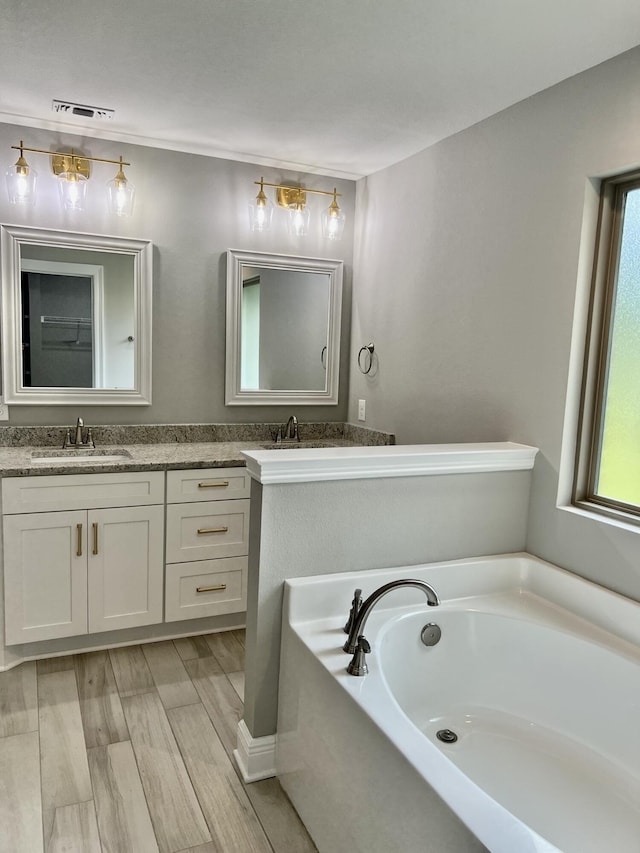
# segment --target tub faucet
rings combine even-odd
[[[347,669],[351,675],[365,675],[367,671],[365,656],[370,650],[370,646],[364,635],[364,629],[369,615],[376,604],[381,598],[394,589],[405,587],[414,587],[423,591],[426,597],[429,606],[437,606],[440,602],[436,592],[431,585],[423,581],[415,579],[400,579],[383,585],[373,592],[364,602],[359,609],[352,623],[348,638],[343,647],[344,651],[354,656]]]
[[[289,418],[285,427],[283,437],[286,441],[288,439],[290,440],[299,441],[298,424],[297,417],[293,415],[289,417]]]

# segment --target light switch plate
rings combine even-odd
[[[366,419],[366,401],[363,399],[358,399],[358,420],[364,422]]]

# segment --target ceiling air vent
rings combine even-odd
[[[77,116],[83,118],[89,118],[101,120],[109,120],[113,118],[115,111],[110,109],[96,107],[57,100],[52,100],[52,107],[53,111],[60,114]]]

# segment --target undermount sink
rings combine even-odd
[[[299,449],[308,449],[332,447],[335,445],[327,441],[302,441],[298,442],[294,441],[284,441],[277,443],[273,442],[269,443],[260,444],[261,449],[271,450],[274,449],[282,450]]]
[[[58,465],[108,463],[119,462],[132,457],[129,451],[111,448],[103,449],[90,448],[85,449],[71,449],[33,450],[31,456],[33,462],[37,464],[60,464]]]

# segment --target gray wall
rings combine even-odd
[[[531,471],[462,474],[261,485],[252,481],[246,651],[245,723],[254,738],[269,735],[276,731],[283,583],[286,578],[424,563],[476,555],[516,552],[524,549]],[[345,601],[345,621],[351,601]]]
[[[597,194],[590,180],[640,164],[640,49],[633,50],[519,104],[358,184],[349,420],[356,420],[358,398],[367,399],[367,426],[395,432],[399,443],[511,440],[540,447],[533,478],[528,541],[529,551],[640,600],[640,534],[556,508],[559,480],[564,497],[568,473],[560,468],[564,429],[568,438],[564,458],[571,467],[573,410],[565,425],[565,399],[573,400],[579,388],[580,347],[576,347],[570,364],[573,319],[582,324],[590,274]],[[379,359],[377,372],[365,378],[355,368],[355,352],[371,339]]]
[[[105,183],[115,175],[116,166],[93,163],[93,175],[88,190],[87,210],[80,213],[60,211],[56,185],[46,156],[25,154],[39,175],[38,200],[34,209],[20,209],[9,204],[4,186],[0,189],[0,222],[149,239],[154,242],[153,373],[153,405],[142,407],[82,407],[87,423],[140,423],[241,422],[286,420],[290,412],[284,407],[224,407],[226,249],[230,248],[342,259],[345,263],[340,400],[339,406],[301,407],[295,412],[301,421],[322,420],[345,421],[347,406],[352,254],[355,186],[351,181],[281,171],[245,163],[74,136],[61,137],[58,133],[0,124],[0,145],[5,171],[19,153],[9,149],[22,138],[29,147],[83,148],[88,155],[116,159],[120,154],[133,165],[125,171],[136,188],[136,202],[133,218],[121,220],[107,214]],[[309,236],[297,239],[287,235],[285,210],[276,209],[271,232],[253,234],[249,229],[247,203],[258,191],[253,182],[262,176],[269,182],[302,182],[308,187],[332,190],[336,185],[348,219],[343,240],[336,244],[321,237],[321,213],[331,199],[309,195],[312,223]],[[11,424],[65,424],[76,419],[74,407],[13,406],[10,411]]]

